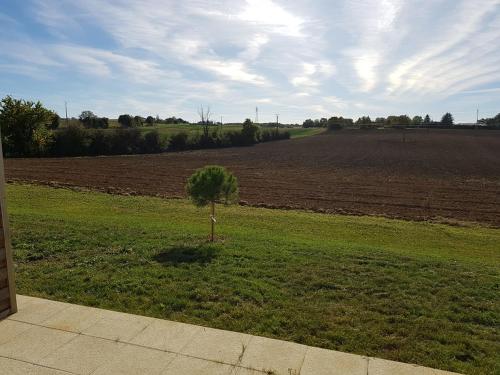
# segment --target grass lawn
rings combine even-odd
[[[201,134],[203,130],[202,126],[197,124],[155,124],[152,126],[143,126],[138,128],[141,132],[146,133],[156,129],[165,140],[171,137],[171,136],[180,132],[185,132],[192,136],[196,134]],[[318,134],[326,130],[325,128],[304,128],[299,127],[295,128],[280,128],[279,132],[289,131],[292,138],[298,138]],[[224,125],[222,128],[223,131],[240,131],[243,127],[240,125]],[[110,131],[114,130],[120,126],[116,119],[109,119]],[[81,123],[77,120],[70,120],[71,124],[76,125]],[[61,120],[62,127],[66,126],[65,119]],[[212,126],[211,131],[217,129],[217,126]]]
[[[203,129],[201,125],[191,124],[159,124],[151,126],[138,128],[144,133],[149,132],[154,129],[158,130],[158,131],[162,137],[167,138],[171,137],[171,136],[180,132],[185,132],[193,137],[196,134],[202,134]],[[318,134],[327,129],[323,128],[279,128],[279,132],[289,131],[291,138],[298,138]],[[225,125],[221,128],[223,132],[230,131],[241,131],[242,127],[241,125]],[[218,129],[217,125],[211,127],[211,132]],[[268,129],[273,130],[273,127]]]
[[[205,243],[209,228],[208,209],[196,209],[188,201],[141,197],[129,197],[25,185],[9,185],[7,193],[16,263],[18,291],[24,294],[283,339],[316,346],[412,363],[471,374],[492,374],[500,372],[500,230],[474,226],[462,227],[365,217],[337,216],[295,211],[284,211],[245,207],[218,207],[218,232],[223,241],[212,246]]]

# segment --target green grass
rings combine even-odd
[[[203,130],[201,125],[195,124],[156,124],[151,126],[145,126],[137,128],[142,132],[146,133],[156,129],[164,139],[166,139],[180,132],[185,132],[189,135],[193,136],[196,134],[201,134]],[[318,134],[326,130],[323,128],[280,128],[279,132],[289,131],[291,135],[291,138],[298,138]],[[241,125],[225,125],[221,128],[223,132],[228,131],[240,131],[242,127]],[[106,131],[111,131],[121,126],[116,119],[109,119],[109,127]],[[80,125],[79,121],[73,119],[69,121],[73,125]],[[61,127],[65,127],[66,125],[64,118],[61,122]],[[211,130],[219,129],[215,126],[211,126]]]
[[[499,318],[500,314],[500,230],[475,226],[462,227],[365,217],[337,216],[295,211],[285,211],[243,207],[218,207],[218,233],[222,240],[214,246],[206,243],[209,227],[208,210],[195,208],[188,201],[141,197],[128,197],[24,185],[9,185],[7,192],[17,273],[18,292],[25,294],[289,340],[306,344],[472,374],[499,374],[500,352]]]
[[[194,124],[159,124],[150,126],[138,128],[144,133],[149,132],[154,129],[158,130],[158,131],[162,137],[167,138],[182,131],[192,136],[196,134],[202,134],[202,126]],[[289,131],[291,138],[298,138],[318,134],[326,130],[323,128],[280,128],[279,132]],[[233,131],[241,131],[242,127],[241,125],[224,125],[222,128],[222,132]],[[211,131],[219,129],[217,126],[211,127]]]

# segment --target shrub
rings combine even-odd
[[[141,152],[142,146],[142,142],[143,138],[139,129],[135,128],[125,129],[120,128],[113,132],[110,141],[110,150],[112,154],[136,154]]]
[[[118,117],[118,123],[124,128],[129,128],[133,126],[134,124],[133,117],[127,114],[123,114]]]
[[[243,127],[241,131],[241,137],[242,144],[240,145],[252,145],[258,142],[260,129],[259,128],[259,127],[252,123],[251,119],[246,119],[244,123],[243,122]]]
[[[158,153],[163,151],[164,146],[160,135],[158,131],[157,130],[153,130],[153,131],[148,132],[144,135],[143,144],[143,150],[141,150],[145,153]]]
[[[96,130],[89,133],[89,138],[88,153],[91,155],[105,155],[110,153],[110,138],[104,131],[100,130]]]
[[[168,145],[168,149],[174,151],[182,151],[187,149],[188,147],[188,134],[185,132],[180,132],[178,133],[173,135],[170,139]]]
[[[54,141],[52,147],[51,154],[58,156],[79,156],[87,154],[87,144],[88,138],[85,129],[77,125],[70,125],[70,126],[57,130],[54,135]]]

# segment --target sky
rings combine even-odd
[[[142,116],[181,117],[191,121],[198,121],[197,108],[210,106],[214,121],[234,122],[255,117],[255,107],[259,108],[259,122],[275,121],[277,113],[281,122],[300,123],[305,119],[340,115],[353,118],[368,114],[373,118],[392,114],[429,115],[436,120],[449,110],[458,122],[475,122],[477,108],[481,117],[491,117],[500,112],[500,0],[222,0],[218,1],[196,0],[0,0],[0,95],[40,101],[64,117],[64,102],[68,103],[69,116],[77,116],[84,110],[91,110],[98,115],[114,118],[123,113]]]

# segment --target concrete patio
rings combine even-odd
[[[413,365],[310,347],[294,343],[227,331],[75,305],[19,295],[18,300],[19,312],[0,322],[0,375],[32,375],[92,374],[97,375],[122,374],[185,374],[222,375],[226,374],[241,375],[273,374],[296,375],[380,375],[384,374],[399,375],[442,375],[451,373]]]

